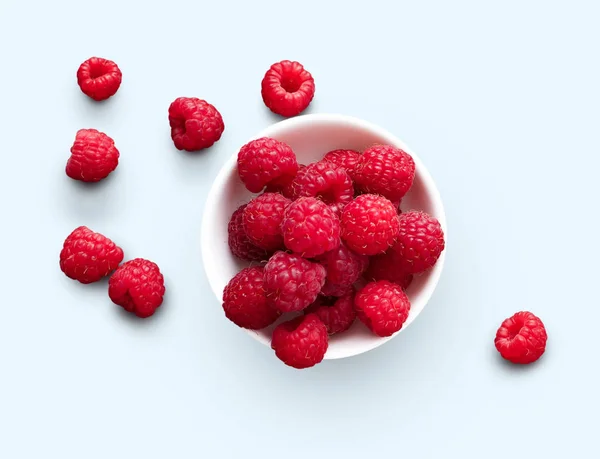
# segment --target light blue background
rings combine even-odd
[[[0,458],[294,458],[321,457],[486,458],[597,457],[598,367],[598,180],[600,103],[598,51],[600,10],[596,1],[308,1],[91,1],[85,2],[0,0],[0,189],[2,197],[0,355]],[[418,320],[398,338],[371,353],[298,372],[284,366],[264,347],[227,322],[206,281],[199,251],[199,231],[205,197],[219,168],[249,137],[276,120],[261,103],[260,81],[269,64],[282,59],[298,59],[315,75],[317,93],[309,112],[333,112],[357,116],[384,126],[409,144],[421,157],[437,182],[446,206],[449,234],[446,268],[434,297]],[[125,315],[106,296],[106,282],[85,287],[66,278],[58,268],[58,254],[65,236],[81,223],[108,235],[125,248],[127,258],[139,256],[157,261],[166,276],[168,296],[159,314],[144,322]],[[204,97],[220,109],[227,127],[220,143],[199,155],[175,151],[169,133],[166,108],[178,96]],[[63,170],[77,129],[89,127],[103,130],[113,136],[122,155],[118,170],[99,186],[85,187],[68,179]],[[501,320],[522,308],[542,316],[550,336],[544,359],[529,368],[513,368],[499,360],[492,341]],[[81,94],[74,78],[79,63],[94,54],[116,60],[125,75],[119,93],[107,103],[95,104]]]

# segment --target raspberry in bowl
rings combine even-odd
[[[289,366],[307,368],[324,360],[350,357],[372,350],[396,336],[416,319],[432,296],[444,266],[447,232],[443,203],[433,179],[417,155],[397,137],[376,125],[353,117],[331,114],[307,114],[284,120],[274,124],[239,146],[217,175],[205,204],[201,235],[202,258],[209,283],[219,303],[223,304],[224,291],[239,298],[257,286],[232,281],[244,268],[264,267],[263,300],[240,305],[243,314],[278,318],[263,329],[240,327],[260,342],[272,348],[279,359]],[[331,330],[331,323],[322,326],[317,322],[341,312],[353,323]],[[266,245],[257,235],[266,237],[274,232],[273,222],[280,222],[281,236],[277,243]],[[308,345],[303,338],[308,332],[320,351],[310,354],[302,347]],[[294,306],[281,309],[281,299]],[[310,360],[297,360],[305,355],[313,355]],[[244,234],[244,224],[249,226],[250,234]],[[273,332],[276,328],[278,339],[273,343]],[[276,309],[272,315],[264,304]],[[388,316],[395,320],[378,323]],[[276,200],[270,193],[281,193]],[[250,212],[259,206],[262,212]],[[354,313],[348,306],[354,303]]]

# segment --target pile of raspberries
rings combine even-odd
[[[357,318],[377,336],[390,336],[401,329],[410,312],[410,300],[405,292],[415,276],[432,269],[445,247],[444,234],[438,221],[424,212],[415,210],[401,211],[401,200],[411,188],[415,175],[415,163],[407,152],[389,145],[374,145],[362,152],[341,149],[327,152],[320,161],[306,165],[299,164],[290,146],[273,138],[259,138],[248,143],[238,152],[238,173],[247,189],[258,196],[234,212],[229,223],[228,245],[235,256],[252,264],[230,280],[223,293],[223,306],[226,317],[240,327],[255,330],[269,326],[286,314],[291,316],[274,328],[271,345],[279,359],[293,368],[309,368],[322,361],[328,346],[328,336],[346,331]],[[165,292],[164,278],[157,265],[149,260],[137,258],[124,262],[124,251],[107,237],[81,225],[65,239],[60,255],[60,269],[70,278],[88,285],[110,275],[108,293],[114,303],[142,318],[151,316],[162,303]],[[169,105],[168,114],[171,138],[176,149],[193,152],[207,149],[220,140],[225,128],[222,116],[215,106],[198,97],[179,97]],[[271,111],[284,117],[296,116],[304,111],[314,98],[315,84],[312,75],[299,62],[284,60],[270,66],[261,81],[261,98]],[[92,183],[106,179],[118,166],[120,154],[111,136],[92,128],[77,131],[66,166],[66,175],[74,180]],[[527,364],[538,360],[545,351],[547,337],[543,322],[531,312],[521,311],[504,321],[496,333],[495,346],[503,358],[514,363]],[[122,84],[122,72],[114,61],[93,56],[81,64],[77,72],[77,82],[82,92],[95,101],[104,101],[115,95]]]

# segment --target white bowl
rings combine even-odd
[[[401,148],[413,156],[416,166],[416,176],[412,188],[402,201],[402,210],[416,209],[425,211],[438,219],[447,237],[446,221],[443,205],[435,183],[418,156],[403,142],[387,131],[363,120],[337,114],[310,114],[287,119],[270,126],[252,138],[269,137],[288,143],[297,155],[298,162],[305,164],[321,159],[326,152],[336,149],[351,149],[362,151],[374,144],[388,144]],[[249,264],[234,257],[229,250],[227,236],[229,219],[234,210],[256,196],[245,188],[237,173],[237,150],[221,169],[212,186],[205,205],[201,237],[201,247],[205,271],[212,289],[218,301],[222,301],[223,289],[234,275]],[[350,330],[331,337],[325,359],[335,359],[353,356],[369,351],[388,341],[410,325],[422,311],[432,295],[443,269],[446,249],[430,271],[415,278],[407,291],[411,304],[410,313],[401,330],[392,336],[383,338],[376,336],[357,320]],[[246,331],[253,337],[269,347],[273,326],[259,331]]]

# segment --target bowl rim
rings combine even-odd
[[[445,239],[445,249],[430,272],[430,277],[424,285],[421,293],[423,308],[411,321],[403,326],[401,330],[388,337],[383,337],[370,343],[359,351],[342,353],[335,355],[325,355],[325,360],[333,360],[363,354],[381,346],[408,328],[422,312],[425,307],[429,302],[438,284],[444,267],[448,243],[448,234],[445,210],[439,191],[430,173],[420,158],[406,143],[386,129],[368,121],[352,116],[333,113],[320,113],[300,115],[282,120],[271,124],[247,140],[243,144],[262,137],[276,137],[279,131],[288,130],[310,123],[339,123],[360,129],[370,131],[378,137],[385,139],[387,144],[393,145],[404,150],[412,156],[418,173],[431,199],[433,211],[443,230]],[[209,250],[204,249],[212,243],[204,236],[209,233],[208,227],[211,223],[206,215],[215,215],[216,195],[223,187],[237,165],[237,150],[223,164],[212,183],[205,201],[201,225],[201,253],[205,275],[208,280],[211,289],[218,301],[222,302],[222,292],[217,287],[218,282],[209,267],[213,261],[207,258]],[[257,331],[243,329],[252,337],[263,344],[270,346]]]

